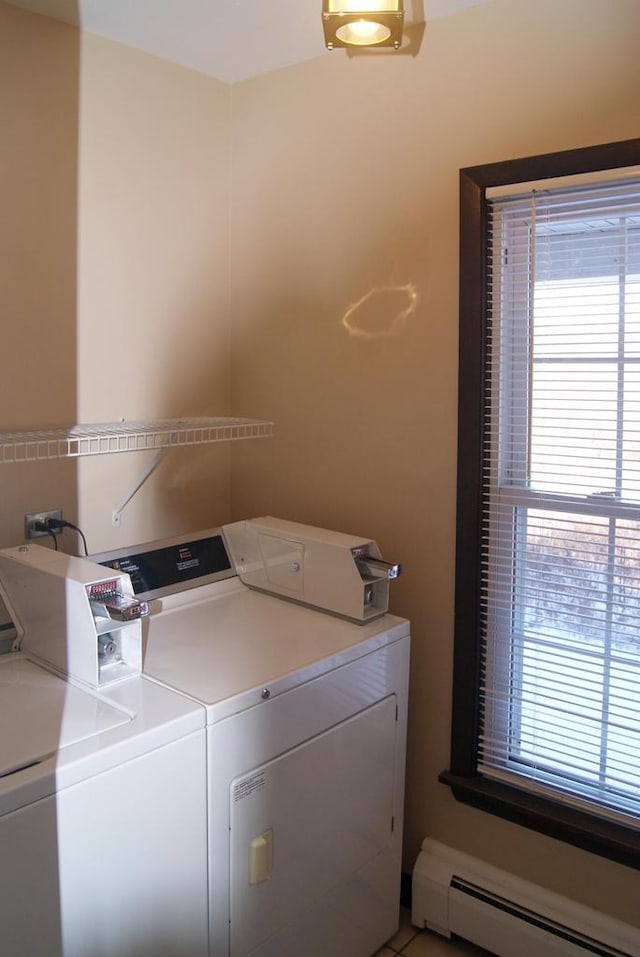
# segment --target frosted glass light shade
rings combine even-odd
[[[404,15],[403,0],[323,0],[323,28],[327,48],[354,46],[358,47],[369,46],[398,48],[401,44]]]

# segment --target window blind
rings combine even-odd
[[[640,827],[640,176],[606,182],[529,190],[488,198],[487,344],[484,421],[481,568],[481,707],[478,769],[481,773]]]

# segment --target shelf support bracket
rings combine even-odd
[[[126,496],[114,510],[112,514],[112,523],[114,527],[120,527],[121,521],[121,514],[129,503],[165,458],[170,448],[164,448],[156,454],[135,485]]]

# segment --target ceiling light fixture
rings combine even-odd
[[[330,50],[337,47],[362,47],[369,46],[398,48],[401,44],[404,17],[403,0],[323,0],[322,16],[326,47]]]

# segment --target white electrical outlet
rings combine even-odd
[[[36,525],[40,522],[44,522],[48,519],[62,520],[62,509],[49,509],[25,514],[24,521],[24,535],[25,539],[30,539],[52,534],[58,534],[63,530],[59,529],[53,529],[49,531],[36,528]]]

